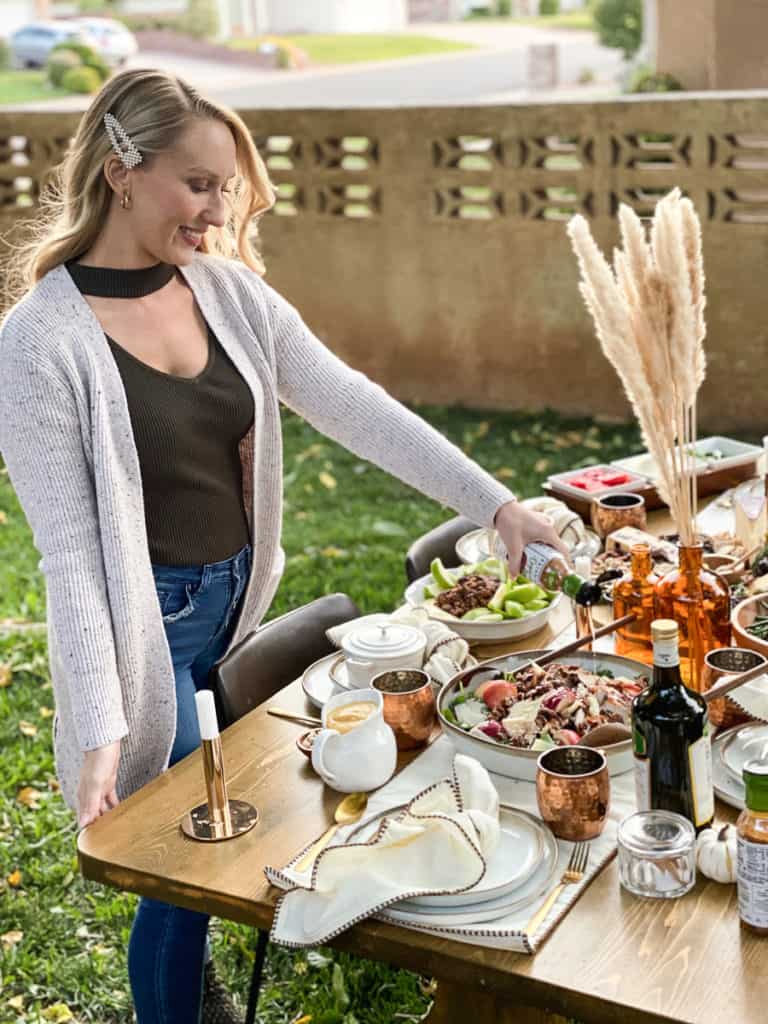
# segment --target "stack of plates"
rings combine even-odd
[[[744,808],[744,788],[742,774],[745,764],[751,760],[768,760],[768,723],[752,723],[729,729],[718,736],[713,743],[713,777],[715,793],[722,801],[738,809]]]
[[[330,698],[338,693],[354,689],[348,677],[346,664],[343,655],[338,653],[332,653],[315,662],[306,669],[302,677],[302,688],[307,698],[316,708],[321,709]]]
[[[499,814],[500,833],[498,846],[489,860],[484,877],[474,886],[460,893],[416,896],[389,906],[384,913],[390,919],[400,922],[439,927],[447,927],[492,921],[500,918],[541,898],[556,881],[558,862],[558,847],[554,836],[545,824],[525,811],[501,807]]]

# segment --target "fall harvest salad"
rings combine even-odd
[[[632,699],[648,685],[645,677],[629,678],[615,677],[608,671],[588,671],[581,665],[554,663],[543,667],[532,665],[515,672],[507,672],[498,678],[485,681],[475,688],[462,690],[442,712],[447,720],[477,738],[517,748],[536,750],[579,743],[586,732],[605,723],[630,724]]]
[[[453,569],[446,569],[439,557],[431,563],[431,578],[424,587],[425,603],[433,602],[442,611],[464,621],[499,622],[510,619],[521,619],[548,608],[556,594],[546,590],[523,575],[511,576],[505,562],[495,556],[473,564],[465,564]]]

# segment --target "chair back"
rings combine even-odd
[[[417,539],[410,547],[406,555],[405,566],[406,575],[409,583],[429,573],[431,561],[438,556],[447,567],[459,565],[459,560],[455,551],[455,545],[459,538],[470,531],[479,527],[467,517],[459,516],[447,521]]]
[[[335,650],[325,633],[331,627],[358,617],[362,613],[349,596],[342,593],[333,593],[306,604],[256,628],[211,668],[210,682],[216,696],[222,726],[230,725],[298,677],[313,662]]]

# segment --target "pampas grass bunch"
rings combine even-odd
[[[705,297],[700,223],[692,203],[675,189],[657,203],[648,240],[641,220],[629,206],[621,205],[619,213],[622,247],[614,250],[612,265],[606,260],[593,238],[586,220],[578,214],[569,221],[568,232],[580,265],[580,291],[593,318],[603,351],[615,368],[640,425],[645,445],[659,466],[658,491],[670,509],[682,544],[696,543],[695,519],[697,502],[695,444],[697,435],[696,400],[706,369],[703,341],[706,333],[704,317]]]

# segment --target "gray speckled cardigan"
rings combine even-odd
[[[56,705],[54,742],[58,774],[65,799],[74,809],[82,752],[122,739],[117,793],[124,798],[166,769],[175,729],[176,709],[172,663],[152,574],[146,531],[139,463],[122,381],[101,326],[62,265],[48,273],[7,315],[0,329],[0,451],[33,532],[47,586],[49,654]],[[513,495],[439,434],[362,375],[341,362],[311,333],[293,307],[255,274],[236,261],[200,255],[182,272],[209,324],[252,391],[255,404],[254,428],[241,444],[244,496],[253,536],[253,568],[232,645],[259,624],[273,597],[284,565],[281,547],[282,449],[278,402],[282,401],[325,434],[429,496],[484,524],[491,524],[496,509]]]

